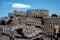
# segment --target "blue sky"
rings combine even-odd
[[[30,9],[45,9],[49,10],[49,14],[56,14],[54,13],[59,14],[60,14],[60,0],[0,0],[0,17],[7,16],[9,12],[10,13],[13,12],[15,10],[26,11]]]

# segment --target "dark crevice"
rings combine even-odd
[[[3,25],[5,25],[5,21],[3,19],[0,24]]]
[[[17,38],[26,39],[30,39],[30,38],[23,36],[24,37],[16,36],[14,37]]]
[[[8,22],[5,22],[5,20],[2,20],[0,23],[2,25],[10,24],[12,21],[13,20],[9,20]]]
[[[13,16],[10,16],[10,18],[13,18]]]
[[[42,28],[39,26],[34,26],[37,28]]]
[[[41,38],[35,38],[37,39],[32,39],[35,40],[44,40]]]
[[[26,25],[31,26],[31,24],[27,24],[26,22]]]
[[[52,15],[50,16],[52,17],[59,17],[55,14],[54,14]]]
[[[57,32],[57,36],[56,40],[58,40],[60,37],[60,30],[58,34]]]
[[[21,32],[23,32],[23,29],[21,28],[19,28],[15,30],[19,35],[25,35]]]
[[[41,24],[43,25],[43,17],[40,17],[42,22]]]
[[[11,18],[6,24],[10,24],[12,22]]]

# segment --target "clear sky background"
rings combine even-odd
[[[0,0],[0,17],[7,16],[9,12],[10,13],[14,11],[14,10],[25,11],[29,10],[30,9],[44,9],[49,10],[49,14],[56,14],[54,13],[59,14],[60,14],[60,0]]]

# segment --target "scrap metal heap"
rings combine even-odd
[[[10,13],[9,12],[8,17],[4,17],[0,19],[0,40],[60,40],[59,37],[60,39],[60,16],[59,16],[55,14],[54,14],[51,16],[49,16],[49,11],[47,10],[40,10],[37,9],[33,10],[27,10],[27,12],[18,11],[14,11],[14,13]]]

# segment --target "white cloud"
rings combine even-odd
[[[14,3],[13,2],[12,7],[17,8],[31,8],[31,6],[29,5],[18,3]]]

